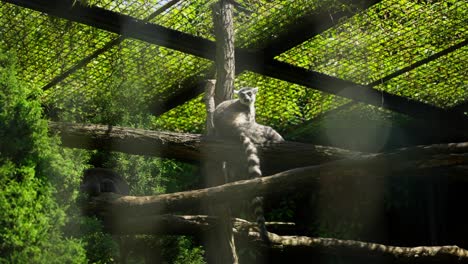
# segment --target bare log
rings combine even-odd
[[[370,258],[374,259],[378,263],[383,260],[389,261],[389,263],[468,263],[468,250],[455,246],[430,246],[408,247],[401,247],[350,240],[343,240],[331,238],[315,238],[300,236],[279,236],[274,234],[270,234],[272,243],[277,247],[283,250],[298,249],[312,253],[317,252],[330,254],[347,257],[349,256]],[[259,236],[259,234],[249,232],[249,236]]]
[[[55,134],[61,134],[62,144],[66,147],[88,149],[102,149],[140,155],[144,155],[175,159],[188,162],[197,162],[207,158],[202,153],[201,148],[208,148],[213,153],[212,157],[222,159],[223,153],[242,153],[239,144],[205,138],[199,134],[178,133],[174,132],[156,131],[124,127],[93,124],[80,124],[55,122],[49,121],[49,130]],[[264,173],[318,164],[334,160],[360,156],[361,153],[337,148],[290,142],[272,144],[265,146],[258,146],[261,158],[265,160],[265,166],[270,169]],[[301,153],[300,157],[296,153]]]
[[[212,154],[211,157],[222,159],[223,153],[243,153],[239,144],[205,138],[199,134],[177,133],[173,132],[155,131],[123,127],[94,124],[80,124],[55,122],[49,121],[49,128],[51,132],[60,134],[64,147],[88,149],[102,149],[140,155],[145,155],[176,159],[188,162],[198,162],[206,158],[202,153],[201,148],[209,149]],[[262,170],[267,174],[298,167],[320,164],[326,162],[345,158],[361,156],[361,153],[337,148],[290,142],[272,144],[265,146],[258,146],[260,156],[264,161]]]
[[[89,209],[102,214],[115,214],[148,215],[168,213],[193,209],[205,204],[228,204],[234,200],[247,200],[255,196],[263,196],[282,195],[286,193],[307,190],[321,179],[326,179],[329,184],[339,183],[343,178],[354,177],[358,178],[367,177],[373,178],[398,175],[404,172],[409,172],[417,177],[423,177],[431,170],[436,169],[449,171],[453,168],[457,170],[458,175],[466,175],[459,172],[468,166],[468,143],[461,143],[457,144],[448,144],[404,149],[393,153],[385,154],[371,155],[357,159],[340,160],[317,166],[304,167],[278,173],[272,176],[235,182],[205,189],[152,196],[135,197],[131,196],[118,196],[114,194],[103,194],[93,199]]]
[[[300,251],[304,254],[312,256],[319,253],[345,257],[365,257],[377,260],[382,259],[389,260],[393,263],[468,263],[468,251],[456,246],[435,246],[401,247],[350,240],[345,240],[330,238],[317,238],[301,236],[280,236],[273,233],[269,233],[272,249],[283,252],[288,251]],[[150,216],[139,218],[128,217],[121,220],[118,225],[114,225],[109,231],[115,234],[125,235],[132,234],[175,235],[189,235],[201,237],[203,233],[207,232],[213,229],[219,222],[217,218],[203,215],[162,215],[158,216]],[[250,244],[260,247],[264,247],[264,242],[260,239],[260,235],[256,230],[256,224],[242,219],[234,218],[232,220],[233,232],[237,239],[246,239],[250,241]]]
[[[192,134],[146,130],[108,125],[92,124],[66,123],[49,121],[49,130],[55,134],[59,134],[62,140],[62,144],[66,147],[94,150],[95,149],[122,152],[131,154],[155,156],[166,158],[173,158],[188,161],[198,161],[200,158],[200,148],[202,136],[199,134]]]

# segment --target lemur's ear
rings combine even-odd
[[[234,94],[238,94],[239,92],[239,90],[234,90],[234,92],[233,90]]]
[[[258,91],[258,87],[256,87],[252,89],[252,92],[256,94]]]

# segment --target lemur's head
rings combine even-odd
[[[244,87],[237,91],[234,91],[238,96],[239,99],[242,104],[250,106],[250,105],[255,103],[256,97],[256,93],[258,92],[258,88],[254,87]]]

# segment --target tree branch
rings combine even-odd
[[[210,157],[222,159],[224,153],[243,153],[240,144],[204,138],[199,134],[177,133],[173,132],[155,131],[115,126],[110,126],[94,124],[80,124],[55,122],[49,121],[49,128],[51,132],[60,134],[64,147],[88,149],[102,149],[140,155],[147,155],[165,158],[172,158],[188,162],[198,162],[206,158],[202,153],[201,148],[209,149],[211,153]],[[262,170],[267,174],[298,167],[318,164],[348,157],[360,156],[361,153],[337,148],[290,142],[274,143],[267,146],[258,146],[260,156],[263,162]],[[300,157],[296,154],[300,152]]]
[[[272,244],[272,250],[281,251],[299,250],[303,253],[311,255],[322,253],[345,257],[362,257],[378,259],[380,258],[391,259],[393,263],[468,263],[468,251],[456,246],[431,246],[409,247],[401,247],[350,240],[345,240],[330,238],[316,238],[301,236],[280,236],[273,233],[269,233],[270,240]],[[115,224],[107,230],[115,234],[125,235],[136,234],[171,235],[191,235],[197,237],[202,237],[204,233],[213,229],[218,223],[218,218],[201,215],[159,215],[161,216],[133,217],[127,217],[120,220],[118,224]],[[256,224],[242,219],[233,218],[232,223],[233,229],[236,239],[247,239],[252,244],[258,247],[264,247],[263,241],[260,239],[260,235],[256,230]]]
[[[278,247],[284,250],[301,248],[302,250],[315,251],[341,256],[350,256],[361,257],[365,256],[369,258],[382,258],[393,260],[389,263],[455,263],[468,263],[468,251],[457,246],[432,246],[404,247],[390,246],[381,244],[364,242],[351,240],[343,240],[331,238],[315,238],[300,236],[280,236],[270,233],[271,241]],[[254,234],[249,233],[250,237]],[[259,236],[259,234],[254,235]]]
[[[247,200],[255,196],[271,196],[307,190],[320,180],[326,179],[329,184],[339,183],[343,178],[354,177],[358,179],[365,177],[381,177],[398,175],[404,172],[408,172],[417,177],[424,177],[432,170],[437,169],[440,175],[454,176],[452,169],[457,169],[456,176],[465,176],[466,168],[468,164],[468,143],[461,143],[457,144],[445,144],[404,149],[391,153],[370,155],[356,159],[339,160],[322,165],[294,169],[266,177],[249,180],[240,181],[204,189],[153,196],[134,197],[105,193],[93,199],[89,210],[105,215],[111,215],[115,214],[146,215],[160,214],[194,209],[204,204],[227,204],[235,200]]]

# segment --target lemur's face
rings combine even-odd
[[[244,87],[234,93],[238,94],[239,99],[242,104],[246,105],[250,105],[254,103],[256,98],[256,93],[258,92],[258,88],[246,87]]]

